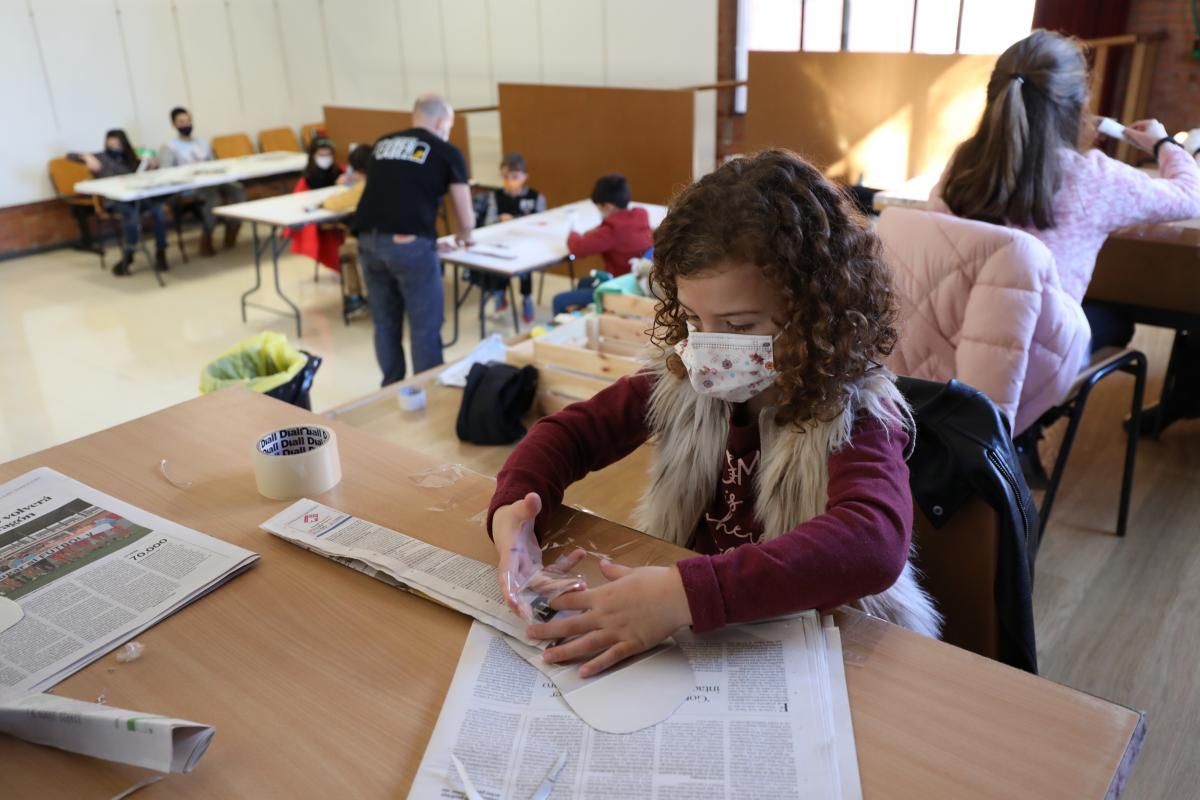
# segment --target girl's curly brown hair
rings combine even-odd
[[[656,232],[652,280],[660,297],[651,339],[665,351],[687,336],[686,316],[678,301],[677,279],[728,265],[747,263],[759,266],[784,298],[787,311],[774,349],[779,397],[778,423],[801,425],[811,420],[829,420],[844,411],[847,386],[861,378],[891,352],[897,339],[895,305],[889,270],[883,262],[879,240],[844,190],[831,183],[819,171],[791,151],[772,149],[728,162],[681,192]],[[672,352],[667,366],[678,378],[686,375],[680,360]]]

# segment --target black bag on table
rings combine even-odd
[[[537,370],[533,366],[517,367],[502,363],[474,364],[469,372],[455,430],[459,439],[466,442],[483,445],[499,445],[515,443],[525,435],[526,429],[521,420],[531,407],[536,394],[538,378]]]

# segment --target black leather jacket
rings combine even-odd
[[[997,512],[1000,522],[995,598],[1000,624],[1000,661],[1036,674],[1037,662],[1032,606],[1032,582],[1039,535],[1038,514],[1018,463],[1007,421],[982,393],[954,380],[946,384],[902,377],[896,383],[911,405],[917,424],[916,445],[909,463],[914,500],[937,529],[943,526],[968,499],[977,495]]]

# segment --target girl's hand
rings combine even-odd
[[[1135,121],[1126,127],[1124,138],[1139,149],[1145,152],[1153,154],[1154,147],[1157,142],[1168,136],[1166,129],[1157,119]]]
[[[643,652],[658,644],[680,628],[691,624],[691,615],[680,574],[675,567],[651,567],[631,568],[604,561],[599,568],[610,583],[597,588],[561,595],[551,605],[556,610],[576,610],[584,613],[530,626],[527,632],[532,639],[552,639],[576,637],[564,644],[546,649],[544,657],[547,662],[563,662],[593,656],[578,669],[581,677],[589,677],[625,659]]]
[[[498,571],[499,588],[509,608],[527,620],[532,618],[528,613],[522,615],[517,594],[520,587],[543,567],[541,548],[534,529],[534,521],[542,509],[542,503],[538,494],[530,493],[520,501],[497,509],[492,520],[492,537],[499,556]]]

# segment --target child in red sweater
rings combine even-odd
[[[941,621],[908,565],[913,515],[905,456],[911,434],[911,415],[890,374],[878,365],[896,342],[892,289],[876,236],[845,194],[792,152],[773,150],[727,163],[683,192],[656,233],[653,277],[662,298],[652,335],[661,355],[647,369],[537,424],[512,454],[500,474],[489,512],[489,529],[499,553],[501,589],[513,609],[529,618],[515,591],[541,564],[539,533],[570,483],[629,454],[653,436],[657,458],[640,511],[640,529],[698,552],[670,567],[629,568],[605,562],[600,567],[610,583],[557,597],[551,607],[583,613],[529,626],[531,638],[570,640],[545,651],[547,661],[586,660],[579,672],[585,677],[655,645],[685,625],[699,632],[812,608],[827,609],[849,603],[933,637]],[[568,568],[585,555],[579,550],[569,557]]]
[[[567,246],[571,254],[577,257],[598,255],[603,258],[608,272],[615,277],[630,273],[629,259],[642,256],[652,245],[653,237],[648,214],[644,208],[630,206],[632,195],[629,183],[623,175],[611,174],[597,179],[590,198],[601,213],[601,224],[585,233],[571,232],[568,236]]]

